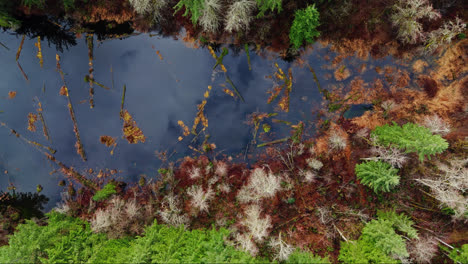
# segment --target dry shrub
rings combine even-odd
[[[454,210],[453,218],[456,220],[467,220],[468,210],[468,197],[465,197],[465,194],[468,189],[468,168],[466,167],[468,164],[468,158],[462,159],[453,159],[449,161],[450,165],[439,163],[438,168],[440,171],[439,175],[431,178],[423,178],[417,179],[418,182],[430,188],[435,198],[441,203],[440,208],[448,207]]]
[[[136,199],[131,199],[126,201],[118,197],[114,197],[105,208],[97,209],[90,222],[91,224],[91,228],[94,232],[105,233],[111,238],[117,238],[129,235],[138,235],[143,231],[143,227],[151,222],[153,218],[151,214],[152,209],[150,205],[142,207],[137,203]]]
[[[409,245],[408,250],[410,254],[411,259],[416,263],[431,263],[431,261],[438,251],[438,244],[435,238],[426,236],[427,237],[420,237],[420,238],[416,240],[412,240],[410,244]]]
[[[246,208],[244,219],[241,222],[242,225],[246,227],[249,233],[249,236],[256,240],[256,241],[261,242],[266,238],[267,238],[269,234],[269,230],[272,226],[271,219],[268,215],[261,219],[261,210],[260,206],[256,204],[253,204]]]
[[[187,191],[187,193],[191,198],[190,202],[193,207],[197,210],[195,213],[202,212],[208,212],[209,206],[208,202],[214,198],[214,192],[211,188],[211,187],[206,190],[208,191],[204,191],[202,187],[197,185],[192,185]]]
[[[133,11],[129,8],[125,8],[126,5],[123,3],[127,0],[121,0],[119,1],[115,1],[111,4],[103,5],[89,5],[89,9],[87,15],[87,22],[94,23],[105,20],[110,21],[114,21],[117,23],[121,24],[125,22],[130,21],[134,18]],[[105,2],[108,3],[110,2]]]
[[[237,195],[237,199],[242,203],[247,203],[251,201],[258,201],[263,198],[271,198],[275,196],[276,192],[281,189],[281,178],[278,176],[273,174],[271,171],[267,173],[263,168],[257,168],[252,171],[248,181],[248,184],[243,186]]]
[[[182,225],[186,228],[189,226],[190,220],[188,216],[184,214],[181,208],[181,204],[179,199],[179,197],[171,193],[164,197],[162,202],[160,211],[158,212],[160,216],[165,223],[175,227]]]

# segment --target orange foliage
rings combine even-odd
[[[62,86],[60,89],[59,94],[63,96],[68,96],[68,90],[66,86]]]
[[[110,136],[104,135],[105,136],[100,136],[100,142],[106,146],[109,147],[115,144],[116,144],[116,139]]]
[[[127,0],[119,0],[115,1],[106,1],[105,4],[89,4],[87,5],[89,9],[86,16],[88,22],[110,21],[114,21],[117,23],[121,24],[125,22],[131,21],[134,17],[133,11],[126,1]]]
[[[37,122],[38,118],[36,114],[30,113],[28,115],[28,130],[32,132],[35,132],[36,130],[35,122]]]
[[[266,76],[271,79],[276,83],[283,83],[279,86],[275,85],[270,91],[267,91],[267,94],[271,94],[270,95],[267,101],[268,104],[275,100],[283,90],[284,94],[278,102],[279,109],[287,113],[289,110],[290,93],[292,90],[292,83],[293,81],[292,70],[290,67],[288,70],[288,75],[286,75],[282,69],[281,69],[277,63],[274,63],[277,70],[272,76]]]
[[[128,112],[129,111],[125,110],[123,112],[123,121],[124,119],[123,132],[125,137],[130,144],[137,144],[140,140],[143,144],[145,142],[146,138],[143,133],[137,125],[133,118]]]
[[[223,88],[223,92],[224,92],[228,95],[234,98],[235,98],[235,96],[233,92],[229,89],[225,88],[224,90]]]
[[[16,96],[17,92],[15,91],[10,91],[8,94],[8,98],[10,99],[14,99]]]
[[[343,65],[343,66],[334,71],[334,76],[337,81],[341,81],[347,79],[351,74],[350,70]]]
[[[36,56],[39,60],[39,62],[42,69],[43,65],[43,59],[41,45],[41,39],[39,35],[37,38],[37,43],[36,41],[35,45],[38,49],[37,55]]]
[[[179,119],[178,124],[183,130],[183,134],[184,136],[188,136],[190,134],[190,130],[189,130],[188,126],[187,126],[183,123],[184,122],[180,120]]]

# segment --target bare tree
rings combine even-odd
[[[435,198],[441,203],[441,207],[448,207],[454,210],[454,219],[466,219],[468,214],[468,199],[465,195],[468,189],[468,168],[466,168],[468,162],[468,158],[462,159],[453,159],[449,161],[450,165],[438,163],[438,168],[440,172],[438,176],[431,178],[425,178],[417,179],[418,182],[430,188]]]

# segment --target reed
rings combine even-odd
[[[17,62],[19,58],[21,53],[25,38],[25,34],[24,36],[23,34],[22,39],[18,48],[16,55],[16,60]]]
[[[93,57],[93,48],[94,50],[93,39],[94,39],[93,34],[87,34],[86,38],[88,50],[89,69],[88,74],[89,72],[89,79],[88,77],[90,89],[89,90],[89,97],[90,109],[94,108],[94,90],[93,83],[94,78]]]
[[[37,55],[36,56],[39,60],[40,67],[43,68],[43,60],[41,44],[41,39],[39,35],[37,38],[37,43],[36,41],[35,45],[38,49]]]
[[[37,112],[39,119],[41,122],[43,129],[43,133],[45,138],[50,142],[51,142],[48,129],[46,125],[46,123],[43,114],[43,110],[42,105],[38,98],[36,96],[35,100],[37,103]]]

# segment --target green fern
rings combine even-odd
[[[225,229],[197,230],[187,231],[182,227],[176,228],[157,224],[156,222],[148,228],[143,236],[135,238],[113,239],[109,240],[105,234],[97,234],[92,231],[88,223],[80,219],[67,216],[52,211],[48,216],[48,225],[40,226],[29,220],[24,224],[18,226],[17,231],[9,240],[9,245],[0,247],[0,263],[133,263],[225,263],[265,263],[269,260],[262,258],[254,258],[247,253],[239,251],[233,247],[225,244],[224,239],[231,232]]]
[[[380,220],[381,219],[387,220],[391,222],[394,228],[395,228],[399,231],[405,233],[409,238],[413,239],[417,239],[418,235],[417,230],[413,228],[414,222],[407,215],[403,214],[398,214],[394,211],[379,211],[377,214]]]
[[[315,7],[315,5],[311,5],[304,9],[298,10],[295,13],[294,20],[289,34],[290,42],[296,50],[303,45],[304,41],[307,43],[312,43],[315,37],[317,37],[321,34],[315,29],[320,25],[319,18],[319,13]]]
[[[68,11],[72,9],[74,9],[75,5],[75,0],[62,0],[63,4],[64,7],[66,11]]]
[[[22,0],[22,4],[27,7],[29,8],[34,7],[43,8],[45,4],[45,0]]]
[[[468,263],[468,244],[464,244],[460,249],[455,248],[450,252],[449,256],[454,262],[455,263]]]
[[[394,212],[381,212],[379,215],[377,220],[373,220],[367,223],[365,227],[363,228],[362,233],[358,240],[354,241],[343,242],[341,245],[340,253],[338,257],[339,260],[345,263],[399,263],[398,258],[405,258],[409,256],[406,246],[405,240],[395,232],[395,227],[402,223],[402,222],[410,228],[411,228],[412,222],[404,214],[398,215]]]
[[[399,184],[400,177],[397,175],[398,169],[391,167],[391,165],[385,162],[379,161],[370,161],[356,165],[355,170],[358,179],[360,179],[361,183],[373,189],[376,193],[384,191],[388,193],[391,189]]]
[[[286,262],[285,261],[286,264],[291,263],[291,264],[298,263],[306,263],[323,264],[327,264],[331,263],[328,258],[328,257],[323,258],[319,256],[317,256],[310,252],[305,252],[298,250],[296,250],[291,254]]]
[[[439,135],[433,135],[428,128],[412,123],[407,123],[402,126],[400,126],[393,121],[393,125],[386,125],[375,128],[371,135],[376,137],[378,143],[384,146],[393,146],[406,151],[407,153],[414,152],[418,153],[420,161],[424,161],[425,156],[428,156],[429,160],[431,155],[441,153],[448,148],[448,142]]]
[[[277,9],[277,13],[280,13],[282,10],[282,0],[256,0],[259,11],[257,18],[261,18],[264,17],[265,13],[270,10],[272,12],[276,9]]]
[[[185,12],[184,12],[183,16],[186,16],[190,14],[190,18],[193,25],[196,25],[201,15],[204,8],[204,5],[205,1],[203,0],[180,0],[174,7],[175,10],[174,15],[178,12],[183,8],[185,8]]]

